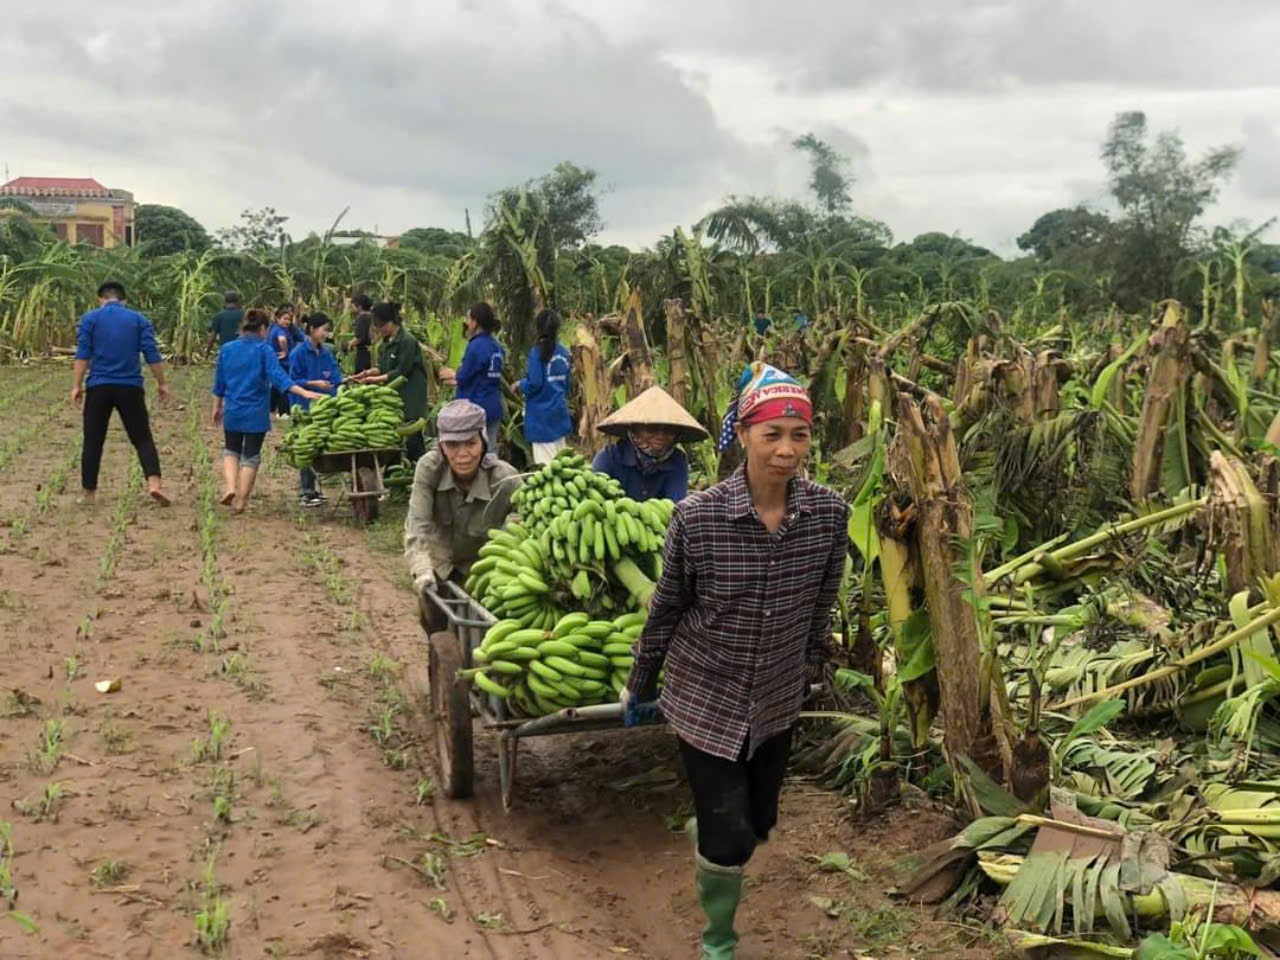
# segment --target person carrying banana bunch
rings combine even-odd
[[[613,477],[622,485],[626,496],[641,502],[652,499],[669,499],[678,503],[688,492],[689,460],[676,444],[697,442],[708,437],[707,431],[664,390],[655,384],[599,423],[598,430],[619,439],[595,455],[592,468]]]
[[[830,618],[848,555],[848,505],[839,494],[799,476],[811,446],[812,405],[806,390],[790,376],[760,361],[744,370],[737,398],[721,429],[722,449],[740,441],[746,461],[729,479],[678,503],[666,537],[663,569],[635,650],[635,662],[620,698],[627,726],[652,716],[660,667],[666,666],[659,706],[677,736],[695,806],[696,891],[707,922],[701,938],[702,960],[732,960],[738,939],[733,923],[742,893],[744,866],[775,825],[794,724],[810,685],[820,678],[830,643]]]
[[[436,625],[422,594],[430,584],[450,580],[461,585],[491,530],[502,526],[512,510],[511,497],[519,486],[518,471],[487,448],[485,409],[468,400],[455,400],[442,407],[437,419],[438,444],[417,461],[404,530],[404,551],[414,583],[423,627],[429,631]]]

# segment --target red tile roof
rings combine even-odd
[[[59,178],[19,177],[0,186],[0,195],[11,196],[50,197],[109,197],[109,190],[93,178]]]

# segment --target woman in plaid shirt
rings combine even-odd
[[[791,744],[792,731],[809,684],[819,678],[830,638],[830,613],[843,575],[848,548],[848,506],[837,493],[797,476],[811,445],[812,405],[804,388],[786,374],[758,361],[744,372],[737,400],[722,430],[722,448],[736,440],[745,448],[745,466],[724,482],[679,502],[667,536],[663,570],[622,699],[628,725],[635,722],[656,693],[658,671],[666,663],[660,707],[678,736],[696,808],[696,890],[708,921],[701,938],[703,960],[730,960],[735,948],[734,916],[742,893],[743,866],[776,823],[778,800]]]

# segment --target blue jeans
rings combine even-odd
[[[316,475],[313,469],[309,467],[305,467],[300,470],[300,489],[302,493],[316,492],[317,488],[317,480]]]

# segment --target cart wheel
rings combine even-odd
[[[379,514],[379,503],[377,497],[359,497],[352,499],[353,512],[358,520],[366,524],[371,523],[377,519]],[[362,466],[357,469],[356,476],[356,492],[378,489],[378,477],[374,469]]]
[[[432,713],[438,770],[446,796],[457,799],[470,797],[473,791],[474,765],[471,710],[467,687],[456,682],[457,672],[463,667],[459,639],[451,632],[442,631],[432,634],[428,641],[428,668]]]

